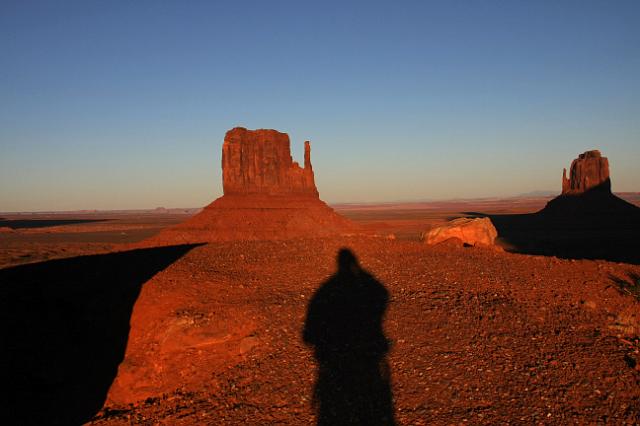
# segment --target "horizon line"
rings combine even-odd
[[[330,206],[386,205],[401,204],[412,204],[458,202],[495,200],[518,199],[548,199],[560,195],[560,193],[553,191],[533,191],[530,193],[501,196],[492,196],[465,198],[466,197],[434,199],[403,199],[382,201],[336,202],[330,202],[324,201]],[[196,207],[168,207],[160,206],[144,208],[127,208],[97,209],[85,208],[81,209],[63,210],[0,211],[0,215],[25,214],[52,214],[83,213],[88,214],[122,212],[151,212],[157,210],[196,210],[205,208],[207,205]],[[629,191],[611,192],[614,194],[640,194],[640,191]],[[536,195],[537,192],[549,192],[545,194]]]

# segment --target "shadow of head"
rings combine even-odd
[[[338,253],[337,258],[338,274],[343,274],[356,273],[360,271],[360,267],[358,261],[356,257],[350,249],[342,248]]]
[[[0,340],[3,344],[0,380],[9,392],[0,404],[0,424],[81,424],[91,419],[101,408],[124,355],[128,339],[132,309],[144,283],[192,249],[195,245],[181,245],[71,258],[19,266],[0,270]]]
[[[386,425],[395,424],[388,364],[386,358],[389,348],[389,342],[383,332],[383,321],[389,297],[386,287],[369,273],[360,267],[356,256],[351,250],[344,248],[337,253],[337,272],[320,286],[309,303],[303,334],[303,341],[313,348],[318,367],[318,373],[313,395],[319,425],[361,424],[374,425]]]

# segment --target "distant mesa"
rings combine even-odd
[[[574,159],[571,165],[569,179],[566,175],[566,169],[563,170],[562,185],[562,194],[571,194],[575,195],[582,194],[591,190],[598,190],[607,192],[611,192],[611,188],[609,172],[609,166],[608,159],[602,156],[599,150],[591,150],[579,155],[577,159]]]
[[[223,196],[213,202],[196,215],[185,222],[164,230],[146,242],[155,243],[191,243],[226,240],[265,240],[329,236],[353,233],[359,227],[332,210],[327,204],[320,200],[311,163],[310,142],[305,142],[304,168],[293,160],[290,151],[290,142],[288,134],[269,129],[249,130],[240,126],[226,132],[222,149]]]

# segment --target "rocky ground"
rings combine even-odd
[[[365,237],[274,242],[213,243],[196,247],[144,284],[133,311],[127,352],[104,407],[90,424],[239,424],[311,424],[316,418],[311,400],[317,371],[313,351],[301,341],[309,301],[318,287],[336,272],[336,254],[341,247],[348,247],[360,260],[361,266],[385,286],[390,295],[383,329],[391,344],[387,359],[390,371],[395,417],[398,424],[583,424],[587,423],[638,424],[640,420],[640,267],[627,264],[512,254],[489,249],[439,246],[429,247],[417,242]]]

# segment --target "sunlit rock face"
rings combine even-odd
[[[315,185],[314,175],[310,158],[310,143],[305,141],[305,149],[304,168],[300,167],[298,163],[293,161],[290,151],[290,142],[288,134],[269,129],[248,130],[240,126],[226,132],[222,150],[223,190],[225,195],[255,194],[274,195],[307,195],[315,197],[319,195]]]
[[[498,235],[497,231],[490,219],[486,218],[459,218],[449,222],[441,226],[435,227],[423,235],[423,240],[428,244],[432,245],[437,244],[453,239],[457,240],[462,244],[473,246],[493,246]]]
[[[610,180],[608,159],[602,156],[599,150],[592,150],[579,155],[577,159],[574,159],[571,165],[569,178],[566,175],[566,169],[563,170],[562,187],[562,194],[575,195],[581,194],[594,189],[611,192],[611,187]]]

